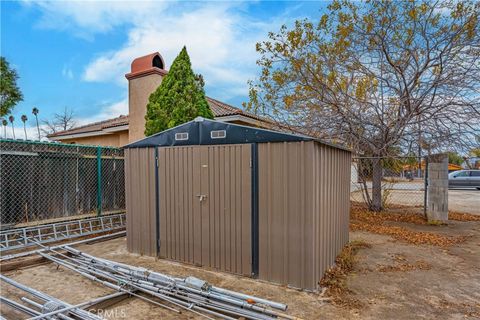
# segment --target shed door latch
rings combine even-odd
[[[201,202],[208,197],[206,196],[208,195],[201,194],[197,194],[199,195],[195,195],[199,198],[200,203]]]

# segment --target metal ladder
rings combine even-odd
[[[125,212],[119,214],[115,214],[69,221],[43,225],[5,230],[0,232],[0,253],[10,250],[25,248],[39,243],[43,244],[70,239],[96,234],[121,230],[125,228]]]

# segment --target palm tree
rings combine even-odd
[[[27,138],[26,126],[26,122],[28,119],[26,115],[25,114],[21,116],[21,120],[23,123],[24,128],[25,140],[29,140]]]
[[[15,137],[14,125],[13,123],[15,119],[13,115],[10,115],[9,118],[9,120],[12,126],[13,139],[17,139]]]
[[[36,119],[36,123],[38,132],[38,138],[40,142],[41,138],[39,126],[38,117],[39,109],[35,107],[32,110],[32,115],[33,113]]]
[[[4,138],[7,139],[6,129],[8,125],[8,121],[6,119],[2,119],[2,124],[4,127]]]

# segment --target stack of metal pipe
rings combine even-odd
[[[18,311],[32,317],[29,319],[53,319],[72,320],[76,319],[95,320],[101,320],[102,318],[94,314],[82,309],[82,307],[88,307],[89,305],[97,303],[103,300],[112,299],[112,294],[106,297],[98,298],[88,302],[77,305],[71,305],[61,300],[17,282],[14,280],[0,274],[0,279],[5,282],[25,292],[34,297],[39,301],[34,301],[26,297],[22,297],[21,300],[28,305],[28,306],[7,298],[5,297],[0,297],[1,302]]]
[[[156,304],[173,312],[180,313],[185,311],[192,312],[199,316],[210,319],[236,319],[240,318],[266,320],[281,318],[288,319],[298,319],[282,312],[287,310],[287,305],[253,296],[213,286],[205,281],[194,277],[180,278],[172,277],[168,275],[137,267],[92,256],[67,246],[61,247],[69,253],[69,256],[52,250],[48,253],[42,252],[38,253],[51,261],[70,270],[74,271],[91,280],[102,284],[117,291],[129,294]],[[152,298],[147,298],[145,294]]]

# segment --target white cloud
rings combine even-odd
[[[26,122],[26,138],[29,140],[38,140],[38,131],[36,126],[33,121]],[[25,132],[22,121],[14,120],[14,130],[16,139],[25,140]],[[6,128],[2,124],[0,132],[0,137],[9,139],[13,139],[13,131],[10,122]],[[40,130],[46,129],[46,126],[40,124],[39,126]],[[40,133],[42,140],[45,140],[41,131]]]
[[[255,60],[257,56],[255,52],[255,43],[264,37],[271,26],[272,21],[261,21],[255,20],[246,15],[244,10],[235,10],[245,5],[240,2],[190,2],[186,3],[170,1],[142,1],[133,3],[128,1],[70,2],[39,1],[26,4],[38,7],[43,14],[39,23],[41,27],[67,30],[78,36],[92,38],[95,34],[109,32],[120,26],[127,26],[127,41],[119,48],[106,52],[98,53],[84,69],[81,79],[91,82],[113,82],[125,87],[127,82],[124,75],[130,71],[130,64],[134,58],[157,51],[163,56],[168,68],[183,46],[186,45],[195,71],[203,75],[208,89],[222,86],[222,91],[237,95],[247,95],[247,80],[255,76],[256,69]]]
[[[128,115],[128,99],[125,97],[118,101],[109,103],[101,103],[97,112],[92,114],[91,116],[79,118],[75,117],[75,125],[76,127],[88,124],[95,122],[101,121],[118,117],[121,115]]]
[[[73,72],[69,67],[65,66],[62,69],[62,76],[66,78],[71,80],[74,77]]]
[[[207,85],[213,85],[226,82],[236,86],[240,85],[244,86],[255,64],[254,58],[256,37],[247,33],[241,34],[238,28],[239,24],[244,23],[241,17],[231,13],[228,5],[207,6],[179,15],[166,15],[156,21],[147,20],[134,26],[129,32],[127,43],[117,51],[107,52],[93,60],[86,68],[83,76],[86,81],[111,81],[121,84],[125,83],[124,74],[129,72],[131,62],[135,58],[158,50],[169,66],[185,44],[189,52],[194,70],[203,74]]]
[[[127,82],[124,75],[130,71],[130,65],[134,58],[158,51],[163,57],[168,69],[181,48],[186,44],[194,71],[202,74],[206,83],[207,94],[220,99],[226,99],[248,95],[247,80],[255,78],[258,71],[256,64],[257,55],[254,45],[265,38],[268,31],[277,30],[281,24],[295,20],[292,16],[286,14],[262,20],[248,16],[247,4],[240,2],[200,2],[148,1],[133,2],[123,1],[76,1],[72,2],[36,1],[26,5],[35,6],[41,10],[42,16],[39,23],[41,27],[67,30],[77,36],[92,39],[96,34],[112,32],[120,27],[126,31],[127,39],[120,47],[104,52],[92,53],[93,59],[84,67],[81,77],[86,82],[108,82],[117,84],[126,89]]]
[[[60,30],[67,30],[80,37],[91,39],[94,34],[108,32],[123,24],[144,21],[155,13],[158,14],[172,2],[165,1],[126,1],[94,0],[72,1],[35,0],[33,1],[23,1],[24,6],[37,7],[42,11],[42,16],[37,23],[37,27]]]
[[[123,98],[122,100],[109,104],[108,104],[101,108],[101,112],[99,113],[97,117],[101,120],[109,118],[117,117],[121,115],[128,115],[129,111],[128,110],[128,100],[127,98]]]

